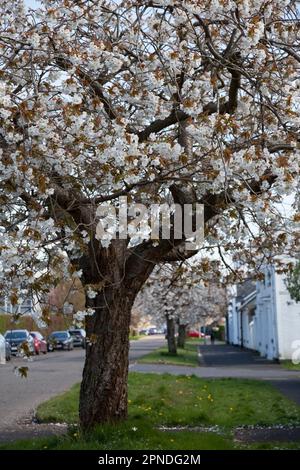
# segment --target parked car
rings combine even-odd
[[[44,338],[40,332],[35,331],[31,331],[30,334],[33,337],[34,343],[35,352],[37,355],[41,353],[46,354],[47,352],[47,342]]]
[[[166,333],[166,332],[165,328],[157,328],[157,334],[161,334],[161,335]]]
[[[11,355],[16,355],[20,353],[27,353],[31,355],[35,355],[34,341],[28,330],[7,330],[4,336],[6,341],[9,343],[11,350]]]
[[[11,351],[10,344],[5,340],[4,336],[0,333],[0,364],[2,364],[6,362],[4,361],[9,361],[11,358]]]
[[[148,329],[143,329],[139,331],[139,335],[148,335]]]
[[[68,331],[56,331],[51,333],[48,339],[47,343],[47,347],[48,351],[52,351],[60,349],[65,350],[69,350],[69,351],[73,349],[73,341],[72,337]]]
[[[150,328],[143,329],[139,331],[139,334],[142,335],[153,335],[158,334],[158,329],[155,327],[148,327]]]
[[[84,348],[85,348],[86,344],[86,333],[84,329],[70,329],[68,333],[72,336],[73,342],[74,347],[78,346]]]
[[[156,335],[157,333],[157,328],[155,327],[150,327],[148,330],[148,335]]]
[[[5,340],[4,336],[0,333],[0,364],[5,364],[6,360],[6,347]]]
[[[200,332],[197,330],[189,330],[187,335],[189,336],[187,337],[201,338],[205,337],[204,333]]]

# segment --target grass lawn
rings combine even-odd
[[[129,417],[127,422],[115,426],[111,425],[100,426],[85,440],[74,426],[67,436],[31,440],[2,445],[0,449],[44,449],[94,449],[103,450],[162,449],[191,450],[214,449],[228,449],[237,448],[232,439],[232,428],[242,425],[300,424],[300,407],[284,397],[270,385],[261,381],[234,379],[222,379],[206,380],[193,376],[182,376],[130,373],[129,380]],[[78,422],[78,403],[79,385],[75,385],[71,390],[40,405],[37,411],[38,418],[45,422],[66,422],[72,425]],[[177,431],[164,431],[157,429],[162,426],[209,426],[220,425],[220,434],[185,430]]]
[[[167,347],[159,348],[144,356],[137,361],[140,363],[165,364],[177,365],[181,365],[194,367],[198,365],[197,348],[201,341],[199,338],[186,340],[185,349],[178,348],[177,355],[173,355],[169,354]]]
[[[285,361],[281,361],[280,364],[285,368],[289,370],[299,370],[300,372],[300,363],[298,364],[293,364],[292,361],[286,360]]]

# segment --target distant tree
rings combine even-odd
[[[204,284],[201,278],[197,275],[197,265],[167,265],[159,268],[152,273],[140,294],[138,295],[137,300],[140,304],[142,303],[144,311],[150,315],[155,323],[159,325],[166,323],[167,329],[168,350],[170,354],[177,354],[177,346],[184,349],[187,327],[199,324],[203,325],[220,320],[225,315],[226,307],[226,292],[224,288],[211,281]],[[176,325],[178,330],[177,343],[175,337]]]

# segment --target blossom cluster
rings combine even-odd
[[[119,193],[128,194],[132,201],[149,205],[169,201],[171,185],[178,184],[190,188],[197,201],[206,203],[215,218],[207,225],[206,253],[218,247],[236,259],[251,263],[264,257],[296,250],[299,215],[299,132],[300,108],[298,11],[295,2],[286,0],[261,1],[255,0],[159,0],[145,3],[130,0],[97,2],[79,2],[44,0],[36,11],[29,11],[22,0],[2,0],[0,7],[0,256],[0,291],[17,303],[27,293],[45,291],[61,277],[71,276],[80,270],[82,257],[92,258],[96,232],[97,204],[106,201],[114,201]],[[290,211],[284,216],[280,208],[287,196],[292,199]],[[151,233],[146,230],[132,245],[140,245],[150,239]],[[110,249],[112,237],[108,238],[102,249]],[[83,272],[83,281],[90,274]]]

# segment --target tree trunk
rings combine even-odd
[[[177,348],[175,336],[175,322],[173,318],[170,318],[167,314],[166,318],[167,324],[167,332],[168,352],[171,354],[177,355]]]
[[[87,336],[89,340],[86,350],[86,357],[81,386],[79,411],[81,427],[86,432],[99,423],[114,422],[127,418],[127,388],[129,341],[129,332],[131,308],[134,301],[134,295],[124,288],[111,286],[97,295],[93,302],[96,313],[92,316],[86,318]],[[88,304],[92,305],[90,298]]]
[[[179,324],[178,329],[178,337],[177,344],[178,348],[185,348],[186,330],[187,325],[181,324]]]
[[[85,433],[98,424],[118,421],[127,418],[127,388],[130,316],[135,297],[157,264],[168,261],[168,255],[185,239],[179,240],[174,231],[168,240],[160,240],[158,246],[154,246],[151,240],[147,240],[134,247],[128,248],[128,239],[113,239],[107,248],[102,246],[101,235],[97,222],[96,202],[88,202],[85,197],[77,199],[77,188],[70,197],[64,193],[58,198],[54,196],[60,212],[62,207],[73,219],[78,227],[87,226],[90,240],[77,259],[72,259],[72,266],[81,273],[81,282],[86,291],[96,292],[95,298],[86,298],[86,306],[94,309],[96,313],[86,318],[87,341],[86,356],[80,393],[79,411],[81,427]],[[174,184],[170,188],[174,203],[182,205],[195,202],[194,192],[183,190]],[[170,353],[177,354],[174,319],[168,324],[168,342]],[[180,255],[176,252],[176,261]]]

